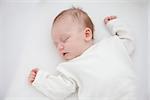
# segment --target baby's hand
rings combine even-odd
[[[40,70],[37,68],[35,68],[31,70],[29,76],[28,77],[28,81],[29,85],[33,85],[32,84],[34,81],[38,71]]]
[[[105,16],[104,23],[106,24],[110,21],[117,18],[117,16],[107,16],[106,18]]]

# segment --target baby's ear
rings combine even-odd
[[[92,41],[91,40],[93,36],[92,37],[93,33],[92,35],[92,30],[91,29],[87,27],[87,28],[84,29],[84,40],[88,42],[88,41]]]

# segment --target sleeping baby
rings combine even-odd
[[[108,37],[103,39],[99,43],[94,43],[94,26],[90,18],[86,12],[79,8],[71,8],[63,11],[56,16],[53,22],[51,31],[53,40],[56,47],[60,55],[65,61],[61,63],[57,66],[57,70],[55,74],[51,74],[45,71],[41,70],[37,68],[32,69],[29,75],[28,80],[29,84],[34,87],[45,95],[51,100],[67,100],[73,96],[75,96],[77,100],[136,100],[136,83],[135,85],[136,77],[133,68],[131,57],[134,51],[134,47],[132,39],[129,33],[122,27],[118,21],[116,16],[108,16],[104,18],[104,23],[112,35]]]

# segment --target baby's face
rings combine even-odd
[[[76,57],[81,55],[87,48],[87,42],[84,40],[83,27],[80,27],[82,26],[78,24],[80,23],[77,23],[73,22],[71,18],[70,17],[66,17],[62,19],[61,19],[54,23],[53,27],[52,28],[52,37],[57,49],[58,49],[59,52],[62,58],[66,60],[70,60]]]

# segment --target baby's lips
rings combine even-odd
[[[70,52],[64,52],[63,55],[64,56]]]
[[[63,53],[61,55],[63,56],[67,53]]]

